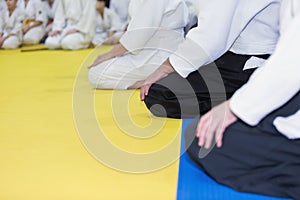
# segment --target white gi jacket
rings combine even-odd
[[[178,45],[183,42],[184,34],[184,27],[189,23],[189,9],[184,0],[131,0],[129,8],[129,12],[131,19],[127,30],[120,40],[120,43],[131,53],[141,53],[142,48],[150,48],[154,50],[152,52],[146,51],[144,56],[140,56],[143,60],[136,61],[137,65],[140,63],[145,63],[159,51],[164,54],[167,53],[175,51]],[[169,30],[167,31],[158,31],[160,30]],[[144,17],[146,16],[152,16],[150,17]],[[167,50],[164,53],[163,50]]]
[[[48,17],[48,19],[54,19],[56,10],[57,9],[58,1],[61,1],[59,0],[55,0],[51,8],[47,0],[43,2],[44,4],[45,9]]]
[[[102,18],[101,14],[97,12],[95,22],[96,27],[95,31],[95,35],[93,40],[93,44],[96,45],[101,45],[108,37],[109,36],[108,33],[113,31],[117,32],[121,32],[123,29],[122,30],[122,25],[120,21],[119,17],[113,10],[106,8],[105,7],[104,13]]]
[[[54,20],[53,29],[55,31],[61,31],[68,27],[69,28],[73,28],[88,36],[88,40],[91,40],[93,38],[95,30],[94,20],[96,15],[96,11],[95,7],[96,1],[94,0],[59,0],[58,3],[56,12]]]
[[[17,39],[22,40],[22,31],[24,18],[25,14],[23,10],[17,7],[16,8],[11,16],[9,16],[9,12],[7,9],[3,10],[0,14],[0,33],[3,33],[4,36],[6,36],[10,34],[14,34],[19,38]]]
[[[297,50],[300,44],[300,2],[297,0],[282,0],[282,11],[281,20],[282,34],[276,50],[271,58],[266,63],[263,67],[255,72],[248,83],[235,93],[231,100],[231,109],[239,118],[248,124],[254,126],[258,124],[262,119],[275,110],[287,103],[293,96],[299,92],[300,86],[300,68],[299,53]],[[278,131],[290,139],[300,139],[300,108],[298,108],[298,112],[291,116],[286,118],[279,116],[275,119],[274,124]]]
[[[122,29],[122,25],[118,16],[113,10],[106,8],[105,7],[103,19],[102,17],[98,12],[97,15],[95,22],[96,26],[96,33],[99,34],[106,33],[106,38],[107,36],[107,32],[114,31],[121,31]]]
[[[0,12],[1,12],[6,9],[7,9],[7,8],[6,4],[4,0],[0,0]]]
[[[213,62],[229,50],[237,54],[250,55],[271,54],[275,48],[278,41],[279,33],[279,28],[280,0],[197,0],[196,5],[196,9],[199,13],[198,18],[198,27],[191,30],[187,35],[186,41],[180,45],[175,53],[170,57],[170,61],[176,71],[183,77],[187,77],[191,72],[195,71],[202,66]]]
[[[129,13],[128,15],[129,4],[130,0],[111,0],[110,3],[110,9],[116,13],[119,17],[121,22],[122,28],[123,29],[128,25],[129,21]]]
[[[30,0],[25,8],[25,20],[33,20],[42,22],[44,26],[45,26],[48,20],[47,15],[47,13],[43,4],[41,1],[42,0]]]

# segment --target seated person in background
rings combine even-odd
[[[194,28],[187,34],[185,42],[180,44],[176,52],[169,57],[166,62],[147,78],[141,90],[141,100],[144,100],[147,107],[154,115],[162,117],[181,118],[196,117],[199,113],[203,114],[210,110],[212,106],[222,103],[233,95],[235,91],[245,84],[256,68],[262,65],[265,60],[272,54],[278,41],[279,33],[280,0],[254,0],[248,1],[232,0],[228,1],[216,0],[197,0],[198,22],[198,26]]]
[[[38,44],[44,36],[46,32],[45,30],[45,26],[47,22],[47,14],[41,0],[26,0],[24,1],[25,7],[25,18],[23,30],[23,44],[30,45],[34,44]]]
[[[25,10],[25,5],[24,1],[26,0],[17,0],[17,7],[21,9]]]
[[[131,20],[127,30],[120,40],[120,44],[115,46],[112,51],[98,57],[93,64],[89,72],[89,81],[96,89],[132,89],[140,87],[139,81],[141,81],[154,71],[177,47],[184,39],[184,27],[188,24],[189,16],[188,9],[184,0],[153,0],[149,1],[137,0],[131,0],[129,8],[130,10]]]
[[[24,14],[23,10],[17,7],[17,0],[6,0],[7,8],[8,9],[3,9],[0,14],[0,48],[9,49],[13,49],[17,48],[21,45],[22,41],[22,30],[24,18]]]
[[[188,155],[203,169],[213,178],[220,183],[240,191],[293,199],[300,199],[300,83],[300,63],[299,59],[300,31],[300,2],[296,0],[282,1],[282,11],[281,36],[277,47],[273,55],[264,66],[253,74],[248,83],[235,93],[231,100],[216,107],[188,127],[186,131],[186,147]]]
[[[48,49],[58,49],[62,48],[68,50],[76,50],[86,48],[88,48],[93,38],[95,31],[94,21],[96,14],[95,6],[96,0],[58,0],[57,10],[56,11],[53,24],[53,29],[46,40],[45,44]]]
[[[109,8],[113,11],[119,16],[122,26],[122,30],[126,30],[127,25],[128,27],[129,19],[129,15],[128,11],[129,5],[130,0],[111,0]]]
[[[47,14],[47,18],[46,31],[47,36],[52,30],[53,26],[53,22],[55,14],[57,7],[58,1],[61,1],[59,0],[44,0],[43,3]]]
[[[93,45],[96,46],[103,44],[107,39],[113,36],[117,32],[122,30],[120,20],[117,14],[113,11],[106,7],[106,0],[97,0],[96,7],[97,12],[96,17],[95,23],[96,25],[96,30],[95,35],[93,41]]]
[[[111,0],[110,2],[110,6],[109,8],[115,12],[119,17],[121,21],[122,27],[122,31],[120,31],[116,33],[106,41],[106,44],[117,44],[122,36],[126,30],[128,26],[130,19],[128,11],[130,0]]]
[[[5,1],[6,0],[0,0],[0,10],[1,14],[3,10],[3,13],[6,8],[7,10],[7,7]]]

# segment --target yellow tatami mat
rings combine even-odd
[[[0,200],[127,200],[155,199],[174,200],[176,196],[178,169],[178,157],[181,129],[181,121],[159,119],[151,116],[143,104],[138,98],[139,91],[95,91],[88,83],[86,66],[96,54],[91,54],[91,50],[69,51],[51,51],[45,50],[21,52],[20,49],[8,51],[0,50],[0,163]],[[97,51],[102,52],[108,51],[111,47],[102,47]]]

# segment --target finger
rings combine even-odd
[[[225,126],[220,126],[217,131],[216,133],[216,137],[215,140],[218,148],[221,148],[222,146],[223,136],[226,129]]]
[[[223,145],[223,140],[219,140],[216,142],[217,148],[221,148]]]
[[[146,97],[147,95],[148,97],[148,92],[151,85],[149,84],[144,85],[141,89],[140,94],[141,101],[144,101]]]
[[[145,97],[144,92],[144,87],[146,86],[142,86],[140,90],[140,100],[143,101],[144,101]]]
[[[203,120],[205,119],[200,118],[200,120],[199,120],[196,132],[196,137],[199,138],[200,138],[201,134],[201,130],[203,130]]]
[[[88,65],[88,69],[90,69],[94,67],[94,65],[90,65],[89,67]]]
[[[196,134],[197,138],[199,138],[201,133],[201,131],[203,128],[203,126],[206,122],[210,115],[210,112],[208,113],[202,117],[200,119],[197,127],[197,131]]]
[[[145,92],[144,90],[145,97],[148,96],[150,88],[152,85],[153,84],[147,84],[145,87]]]
[[[88,68],[89,69],[93,67],[95,67],[95,63],[91,64]]]
[[[200,121],[201,130],[200,128],[199,133],[199,141],[198,145],[202,147],[203,146],[204,146],[206,140],[206,136],[208,129],[209,125],[207,121],[203,119],[203,120]]]
[[[208,149],[211,147],[215,134],[216,130],[216,127],[215,127],[211,125],[211,126],[208,127],[206,135],[205,148]]]

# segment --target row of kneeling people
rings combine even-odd
[[[141,88],[140,97],[155,116],[175,118],[189,118],[199,116],[187,129],[185,138],[187,153],[194,162],[218,182],[240,191],[296,199],[300,199],[300,94],[300,64],[298,51],[300,43],[300,0],[181,0],[131,0],[130,10],[132,14],[127,30],[121,38],[119,43],[109,52],[99,56],[90,67],[88,78],[93,87],[97,89],[117,89],[121,90]],[[199,24],[185,35],[184,29],[192,24],[196,15]]]
[[[128,23],[128,12],[129,0],[113,0],[109,2],[105,0],[19,0],[0,0],[0,48],[9,49],[17,48],[21,45],[30,45],[37,44],[44,41],[49,49],[56,49],[60,48],[74,50],[105,44],[111,44],[118,43],[120,37],[126,28]],[[111,8],[107,8],[110,4]]]

